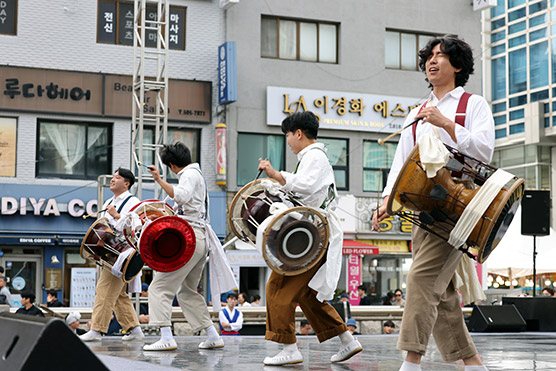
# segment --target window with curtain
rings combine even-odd
[[[389,30],[387,29],[385,33],[385,64],[386,68],[409,70],[419,70],[418,61],[418,53],[420,49],[424,48],[429,40],[437,36],[433,34],[422,34]]]
[[[347,139],[336,139],[319,137],[318,141],[324,144],[326,148],[326,154],[333,168],[335,179],[337,190],[349,190],[349,147]]]
[[[242,186],[254,180],[257,175],[258,171],[259,158],[265,158],[269,160],[274,168],[279,171],[285,170],[285,137],[282,135],[268,135],[245,133],[239,133],[237,141],[237,185]]]
[[[337,53],[338,47],[337,42],[338,24],[281,18],[277,17],[263,16],[261,20],[261,57],[328,63],[337,63]]]
[[[382,192],[385,186],[395,153],[397,147],[397,143],[385,143],[382,147],[376,141],[364,141],[363,146],[363,191],[370,192]]]
[[[193,163],[200,163],[200,130],[196,129],[184,129],[173,127],[169,127],[166,142],[168,144],[173,144],[179,141],[187,146],[191,153],[191,159]],[[144,127],[143,142],[145,144],[155,144],[154,131],[154,127]],[[143,150],[143,162],[146,164],[154,164],[154,152],[149,150]],[[171,182],[178,179],[177,175],[173,173],[167,168],[167,180]]]
[[[98,175],[111,173],[112,161],[112,144],[111,125],[98,123],[53,121],[47,120],[38,120],[39,134],[37,149],[37,169],[36,173],[38,177],[50,177],[84,179],[96,179]]]

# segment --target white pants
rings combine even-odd
[[[185,318],[195,332],[213,325],[203,296],[196,291],[201,278],[207,255],[204,230],[196,228],[194,228],[196,239],[196,246],[194,254],[188,262],[181,268],[172,272],[155,272],[154,278],[149,287],[149,293],[148,297],[149,305],[149,324],[161,327],[171,326],[172,302],[175,294],[177,293],[179,303]]]

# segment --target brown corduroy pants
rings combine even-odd
[[[478,353],[464,322],[459,295],[453,286],[451,280],[463,255],[444,240],[418,227],[414,227],[412,239],[413,243],[413,261],[408,275],[406,299],[397,349],[424,354],[431,334],[434,336],[435,342],[444,360],[450,362],[471,357]]]
[[[295,311],[298,303],[321,343],[346,331],[347,327],[335,309],[326,302],[321,302],[316,299],[316,292],[307,285],[320,266],[319,263],[310,270],[297,276],[285,276],[272,272],[266,287],[266,297],[267,319],[265,339],[285,344],[291,344],[296,342],[295,329]]]

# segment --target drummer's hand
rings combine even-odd
[[[264,170],[264,171],[268,177],[278,181],[283,186],[286,182],[284,178],[281,173],[273,168],[269,160],[265,160],[261,158],[259,158],[259,163],[258,170]]]
[[[148,165],[147,171],[152,175],[154,180],[157,181],[160,179],[160,174],[159,170],[156,166],[152,165],[150,165],[149,167]]]
[[[108,205],[106,208],[106,210],[113,218],[118,219],[120,218],[120,214],[119,214],[114,206],[115,205]]]
[[[390,215],[387,212],[387,208],[388,200],[389,196],[386,196],[383,202],[379,208],[374,211],[372,219],[372,230],[375,231],[381,231],[379,223]]]
[[[448,117],[444,116],[436,106],[431,106],[423,109],[416,117],[416,119],[421,118],[426,122],[443,129],[451,136],[453,140],[457,142],[455,135],[455,129],[456,123],[449,119]]]

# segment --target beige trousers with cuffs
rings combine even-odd
[[[464,322],[459,295],[455,290],[451,282],[454,273],[463,255],[444,240],[418,227],[414,227],[412,237],[413,253],[413,261],[408,275],[406,300],[398,343],[398,349],[424,354],[432,332],[436,344],[444,360],[450,362],[471,357],[478,353]]]
[[[199,331],[213,325],[204,298],[197,290],[206,261],[207,256],[205,236],[204,230],[194,227],[196,238],[196,246],[194,254],[188,262],[181,268],[172,272],[155,272],[154,278],[149,287],[149,294],[148,298],[149,306],[149,324],[161,327],[171,326],[172,304],[173,299],[176,294],[182,311],[186,319],[191,326],[194,332]]]
[[[92,322],[91,329],[95,331],[106,333],[110,324],[112,313],[114,313],[123,330],[127,331],[139,325],[137,314],[126,291],[127,284],[122,279],[115,276],[107,269],[102,268],[96,288],[96,293],[92,316]]]

